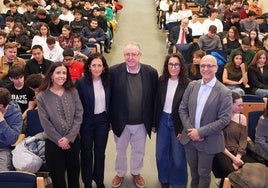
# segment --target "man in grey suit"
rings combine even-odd
[[[200,72],[202,76],[201,80],[191,82],[188,86],[185,92],[179,109],[179,113],[184,127],[180,141],[185,146],[186,158],[190,167],[191,175],[191,188],[210,188],[210,175],[212,167],[212,162],[215,154],[224,151],[224,139],[222,129],[231,121],[231,114],[232,104],[231,91],[216,79],[215,74],[218,68],[215,57],[207,55],[201,59],[200,66]]]

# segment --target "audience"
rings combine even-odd
[[[43,48],[44,56],[44,58],[49,60],[53,62],[61,62],[63,61],[63,57],[62,54],[63,50],[59,44],[54,37],[50,36],[46,38],[46,44]]]
[[[223,31],[223,26],[222,21],[217,18],[218,14],[218,10],[213,8],[213,9],[210,10],[210,14],[208,18],[204,20],[203,25],[204,34],[206,34],[209,32],[209,28],[212,24],[213,25],[217,28],[216,33],[224,32]]]
[[[61,35],[63,26],[66,25],[70,24],[69,23],[68,21],[64,21],[57,16],[59,15],[53,14],[51,16],[51,20],[48,24],[49,29],[52,36],[57,37]]]
[[[255,29],[250,30],[249,35],[249,39],[250,37],[251,44],[250,48],[254,51],[256,52],[260,49],[262,48],[262,43],[259,39],[258,35],[258,31],[255,27]]]
[[[190,67],[189,68],[189,78],[192,80],[198,80],[202,78],[200,71],[200,61],[206,54],[205,52],[201,50],[198,50],[193,53],[193,61]]]
[[[258,0],[253,0],[251,4],[250,4],[248,9],[250,10],[248,11],[254,11],[258,17],[262,16],[262,10],[258,5]]]
[[[249,11],[247,15],[248,15],[248,18],[244,19],[240,21],[241,32],[240,34],[245,37],[245,36],[249,36],[249,32],[253,29],[257,29],[259,32],[259,25],[255,19],[256,19],[256,13],[253,11]]]
[[[268,128],[268,111],[267,106],[266,108],[263,115],[260,117],[258,123],[256,127],[255,139],[255,143],[261,147],[267,154],[268,150],[268,132],[267,134]]]

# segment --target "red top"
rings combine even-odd
[[[84,63],[83,63],[79,61],[74,61],[72,65],[68,67],[69,69],[70,74],[71,76],[71,80],[75,81],[76,80],[82,76],[83,76],[84,70]]]

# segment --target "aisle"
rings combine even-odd
[[[122,51],[125,45],[130,41],[134,41],[139,43],[141,47],[143,55],[142,56],[141,61],[146,64],[150,64],[159,71],[163,70],[162,69],[162,64],[167,51],[165,48],[165,35],[157,28],[154,4],[154,0],[121,0],[120,3],[122,3],[124,7],[117,15],[118,25],[118,29],[116,34],[114,38],[114,43],[110,54],[104,54],[107,58],[109,65],[117,64],[123,62],[123,55]]]
[[[155,15],[154,0],[120,0],[124,7],[117,15],[117,19],[119,24],[117,32],[114,38],[114,43],[110,54],[104,54],[110,66],[124,61],[123,56],[123,47],[130,41],[134,41],[140,44],[142,51],[142,55],[141,62],[152,65],[160,73],[165,56],[167,52],[165,48],[165,35],[157,28]],[[159,188],[160,186],[158,182],[156,165],[155,160],[155,134],[152,134],[152,138],[147,140],[146,153],[144,160],[144,167],[141,173],[145,180],[148,188]],[[116,153],[115,152],[115,146],[113,134],[110,132],[107,146],[106,155],[105,180],[105,186],[109,188],[111,187],[111,182],[115,174],[114,165]],[[124,188],[136,188],[129,173],[128,173],[121,187]],[[130,149],[129,147],[128,153],[130,153]]]

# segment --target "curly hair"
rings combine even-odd
[[[160,75],[160,80],[167,81],[171,76],[168,69],[168,64],[170,59],[173,58],[177,58],[179,60],[180,66],[180,72],[178,76],[180,83],[185,83],[187,80],[188,76],[188,72],[186,67],[184,58],[183,57],[180,53],[174,53],[172,54],[168,54],[165,59],[163,69],[161,77]]]

